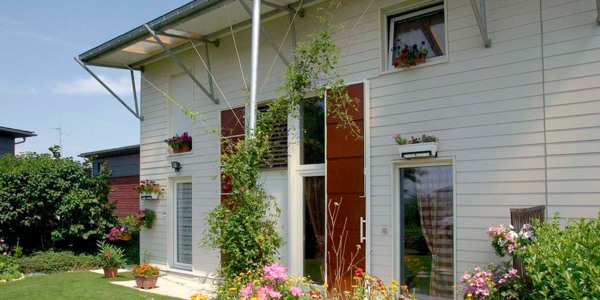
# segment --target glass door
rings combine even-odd
[[[175,229],[174,240],[174,267],[176,268],[190,270],[192,269],[192,187],[192,182],[175,182],[174,220],[175,222],[174,231]]]
[[[429,166],[405,168],[400,168],[400,228],[400,251],[401,277],[410,290],[416,289],[417,299],[453,299],[453,266],[454,256],[453,233],[454,220],[453,211],[453,166],[442,165],[444,166]]]
[[[323,276],[325,269],[325,253],[326,231],[326,217],[325,194],[325,176],[308,176],[303,178],[303,193],[304,211],[303,218],[304,222],[303,227],[304,238],[303,253],[303,268],[304,276],[308,277],[316,283],[324,283]]]

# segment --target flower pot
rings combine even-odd
[[[189,152],[190,150],[190,146],[188,145],[182,145],[181,147],[177,148],[172,148],[174,154],[175,153],[180,153]]]
[[[110,279],[115,278],[117,277],[118,267],[107,267],[103,268],[104,273],[105,277],[105,278]]]
[[[159,197],[158,193],[154,192],[153,191],[150,195],[150,199],[154,199],[155,200],[159,198]]]
[[[131,240],[131,233],[122,233],[120,239],[123,241],[127,241]]]
[[[421,143],[400,145],[398,148],[399,154],[402,158],[407,159],[414,158],[418,158],[437,157],[437,142],[430,142],[428,143]]]
[[[425,63],[426,61],[427,56],[425,55],[423,55],[419,58],[417,58],[416,63],[419,64]]]
[[[136,284],[139,288],[144,289],[151,289],[155,287],[156,285],[157,280],[159,276],[157,275],[155,276],[134,276],[135,278]]]

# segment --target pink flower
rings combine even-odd
[[[7,256],[7,252],[5,252],[4,251],[3,256]]]
[[[271,280],[272,280],[276,283],[280,283],[287,279],[288,279],[288,275],[286,273],[286,268],[281,265],[277,263],[274,263],[274,264],[267,266],[264,267],[264,279]]]
[[[110,257],[110,253],[108,252],[106,252],[102,255],[104,255],[104,257]]]
[[[290,291],[293,296],[301,296],[302,292],[302,290],[298,287],[294,286],[290,286]]]
[[[241,289],[240,292],[243,296],[243,299],[245,300],[249,298],[252,293],[252,283],[247,283],[246,287]]]
[[[0,243],[4,243],[4,240],[2,239],[0,239]]]

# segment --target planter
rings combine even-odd
[[[429,143],[421,143],[401,145],[398,148],[400,156],[405,159],[418,158],[437,157],[437,142],[431,142]]]
[[[409,68],[413,66],[409,66],[407,67],[402,65],[402,60],[398,57],[393,59],[393,66],[396,68]],[[415,65],[418,65],[426,62],[426,56],[422,56],[421,58],[416,58],[414,62],[415,62]]]
[[[123,241],[127,241],[131,240],[131,233],[123,233],[120,238]]]
[[[142,192],[141,194],[140,192],[141,199],[148,200],[155,200],[159,199],[160,196],[155,192],[150,193]]]
[[[104,273],[105,277],[105,278],[110,279],[115,278],[117,277],[118,267],[114,267],[108,268],[104,267],[106,268],[103,268]]]
[[[155,287],[156,285],[157,280],[159,276],[157,275],[155,276],[134,276],[135,278],[136,284],[139,288],[144,289],[151,289]]]
[[[173,153],[180,153],[189,152],[190,150],[190,146],[188,145],[182,145],[181,147],[177,148],[172,148]]]

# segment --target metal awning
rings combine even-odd
[[[219,38],[229,35],[233,32],[250,27],[252,20],[247,0],[195,0],[138,27],[79,55],[75,59],[82,67],[102,85],[138,119],[143,119],[140,113],[133,75],[133,70],[143,70],[145,66],[158,60],[169,57],[178,65],[213,102],[218,103],[212,88],[212,78],[210,74],[209,47],[219,47]],[[116,68],[130,70],[132,77],[132,84],[135,104],[135,108],[131,107],[111,90],[88,66]],[[298,13],[302,17],[302,8],[319,0],[261,0],[261,21],[265,21],[274,18]],[[208,86],[203,85],[178,58],[177,54],[200,44],[204,45],[208,71]],[[276,47],[276,43],[272,40],[265,29],[261,28],[265,37],[269,40],[271,47]],[[279,55],[280,59],[287,65],[285,55]],[[292,40],[295,41],[294,33],[292,29]],[[278,49],[274,50],[279,53]]]

